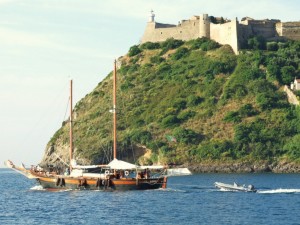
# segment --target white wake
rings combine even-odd
[[[285,193],[300,193],[300,189],[288,189],[278,188],[280,189],[266,190],[258,190],[257,193],[266,194],[270,194]]]
[[[45,190],[41,185],[37,185],[29,189],[31,190],[35,190],[36,192],[36,190],[40,191]]]

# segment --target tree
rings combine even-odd
[[[283,148],[287,153],[288,156],[292,159],[299,159],[300,157],[300,144],[299,146],[300,140],[300,134],[298,134],[294,136],[290,141],[285,144]]]
[[[128,56],[129,55],[131,57],[136,55],[140,53],[141,51],[137,45],[132,46],[129,50]]]
[[[272,80],[276,80],[280,81],[280,67],[276,64],[268,64],[267,67],[267,73],[270,79]]]
[[[178,127],[174,129],[173,134],[176,138],[177,141],[182,143],[189,144],[197,144],[199,143],[201,138],[199,136],[197,133],[190,129],[180,128],[182,127]]]
[[[249,48],[251,49],[260,50],[265,50],[266,48],[266,41],[264,37],[262,36],[255,36],[253,37],[248,39],[248,43],[247,43]]]
[[[270,51],[277,51],[279,47],[278,46],[277,42],[268,42],[267,45],[267,50]]]
[[[295,69],[293,66],[285,66],[281,68],[281,76],[283,84],[290,84],[293,80],[296,74],[296,70]]]

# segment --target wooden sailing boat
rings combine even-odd
[[[65,174],[50,173],[39,167],[33,167],[30,169],[26,169],[23,165],[19,167],[14,165],[9,159],[6,163],[6,165],[27,177],[31,179],[36,179],[41,186],[46,189],[76,189],[99,190],[142,190],[151,189],[166,188],[167,180],[167,176],[162,175],[162,173],[155,173],[158,175],[150,175],[150,171],[156,170],[154,172],[162,171],[166,168],[162,166],[139,166],[123,161],[117,159],[117,128],[116,91],[116,61],[114,62],[113,85],[113,108],[111,111],[113,114],[113,121],[114,139],[113,144],[114,158],[108,165],[94,165],[82,166],[76,165],[76,162],[73,157],[73,141],[72,124],[73,120],[72,113],[72,79],[70,82],[70,117],[69,121],[70,127],[70,165]],[[97,168],[103,172],[93,173],[89,172],[90,169],[94,169]]]

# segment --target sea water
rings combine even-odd
[[[50,192],[37,185],[35,179],[31,180],[11,170],[5,169],[0,169],[0,206],[0,225],[13,224],[45,224],[49,225],[56,224],[172,224],[180,225],[185,224],[287,224],[300,224],[300,174],[195,174],[190,176],[176,177],[169,177],[167,189],[140,191],[112,192],[94,191],[66,191]],[[213,186],[215,181],[226,183],[252,184],[258,189],[258,193],[249,193],[220,191]]]

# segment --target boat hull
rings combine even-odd
[[[75,178],[60,176],[62,177],[38,177],[36,178],[39,184],[45,189],[72,190],[105,190],[110,191],[114,190],[118,191],[135,190],[144,190],[153,189],[166,188],[166,182],[167,184],[166,178],[162,177],[161,178],[141,179],[128,178],[120,179],[110,179],[88,178]]]
[[[27,169],[24,167],[16,167],[11,161],[7,161],[7,165],[11,168],[25,176],[30,179],[36,179],[39,184],[45,189],[54,190],[108,190],[112,191],[114,190],[118,191],[135,190],[144,190],[153,189],[166,188],[167,184],[167,177],[163,176],[155,178],[130,178],[128,177],[116,179],[114,176],[102,174],[95,174],[94,176],[90,174],[86,174],[86,176],[69,176],[59,175],[42,171],[38,171],[33,169]]]
[[[35,173],[33,174],[40,185],[45,189],[54,189],[77,190],[121,190],[119,191],[126,190],[144,190],[151,189],[166,188],[167,182],[167,177],[152,178],[146,179],[124,178],[119,179],[111,178],[105,179],[86,177],[81,177],[59,176],[60,175],[54,176],[50,176],[40,175]]]
[[[216,187],[223,190],[231,191],[248,192],[256,192],[257,190],[253,188],[255,187],[252,185],[248,185],[251,187],[246,187],[235,184],[234,185],[222,183],[220,182],[216,182],[214,183],[215,187]]]

